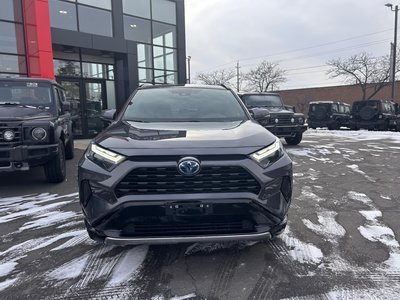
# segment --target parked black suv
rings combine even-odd
[[[315,129],[318,127],[328,127],[329,130],[337,130],[341,127],[349,127],[350,121],[350,105],[346,103],[335,101],[318,101],[316,102],[310,102],[309,106],[308,119],[307,121],[309,128]]]
[[[65,179],[66,174],[65,159],[71,159],[74,155],[74,143],[69,112],[70,106],[66,100],[63,88],[54,81],[30,78],[19,78],[17,79],[0,79],[0,172],[19,171],[24,171],[36,166],[44,166],[45,174],[48,182],[56,183],[61,182]]]
[[[380,130],[384,131],[392,129],[397,130],[397,122],[398,118],[396,114],[396,110],[394,102],[383,100],[363,100],[354,102],[351,111],[351,118],[350,125],[351,129],[356,130],[363,128],[373,130]]]
[[[89,235],[92,239],[110,244],[174,243],[200,241],[253,240],[266,239],[276,236],[284,230],[292,194],[292,163],[278,139],[252,119],[243,104],[233,91],[219,86],[188,86],[165,86],[141,87],[134,92],[126,106],[112,124],[94,139],[79,163],[78,177],[80,201]]]
[[[289,108],[284,104],[280,95],[275,93],[245,93],[239,95],[245,105],[248,109],[261,108],[265,109],[269,112],[266,118],[259,123],[275,135],[279,137],[283,137],[288,144],[292,145],[296,145],[300,143],[302,139],[303,132],[307,130],[307,126],[305,123],[305,116],[301,113],[295,113],[293,109]]]

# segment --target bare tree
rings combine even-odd
[[[230,80],[231,80],[235,77],[236,77],[235,71],[232,69],[227,70],[225,69],[219,69],[221,70],[217,70],[207,73],[199,73],[197,74],[197,78],[202,84],[211,85],[222,85],[220,84],[226,85],[230,85]]]
[[[279,68],[279,64],[277,63],[263,61],[254,69],[252,69],[244,76],[248,86],[253,90],[260,92],[265,92],[271,89],[277,89],[281,83],[286,81],[285,73],[287,72],[284,70]]]
[[[390,60],[388,56],[376,57],[372,57],[369,53],[363,52],[347,58],[339,58],[328,61],[327,64],[330,68],[327,73],[331,78],[342,77],[346,83],[358,85],[361,89],[362,93],[362,100],[370,99],[376,95],[382,88],[390,84],[389,80],[390,76]]]

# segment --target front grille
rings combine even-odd
[[[143,168],[139,168],[132,171],[118,184],[115,190],[117,197],[128,195],[165,194],[179,194],[202,193],[222,193],[249,192],[255,194],[259,194],[260,190],[260,186],[253,176],[248,173],[245,169],[236,166],[216,167],[207,166],[202,168],[201,172],[194,176],[184,176],[179,173],[175,167]]]
[[[11,123],[0,123],[0,147],[3,146],[13,146],[17,144],[21,143],[22,139],[22,129],[20,125],[19,124]],[[11,130],[14,132],[15,136],[13,140],[11,141],[6,141],[3,136],[3,133],[7,130]]]
[[[289,114],[287,115],[281,115],[271,116],[271,123],[278,125],[291,125],[293,124],[291,120],[292,120],[293,116],[294,115]],[[275,119],[276,121],[277,118],[279,122],[277,123],[276,123]]]
[[[249,233],[255,231],[254,224],[247,220],[242,220],[234,219],[229,220],[226,218],[220,218],[223,220],[207,220],[191,221],[186,223],[182,222],[162,222],[156,221],[141,223],[135,222],[127,225],[122,229],[121,236],[157,236],[180,235],[193,235],[216,234],[229,234]]]

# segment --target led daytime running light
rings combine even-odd
[[[251,155],[251,158],[260,163],[260,162],[266,158],[275,154],[281,147],[281,143],[279,139],[277,138],[275,142],[271,145]]]
[[[107,160],[111,161],[112,163],[117,164],[121,162],[125,159],[125,157],[113,152],[109,151],[94,144],[92,144],[91,147],[91,151],[96,154]]]

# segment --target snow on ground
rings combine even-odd
[[[320,136],[333,137],[337,137],[343,140],[343,138],[356,140],[361,141],[370,141],[386,139],[390,140],[395,143],[400,143],[400,132],[382,131],[375,131],[361,130],[357,131],[343,130],[322,130],[320,129],[316,130],[312,129],[308,129],[304,134],[304,136],[315,136],[322,137]]]

